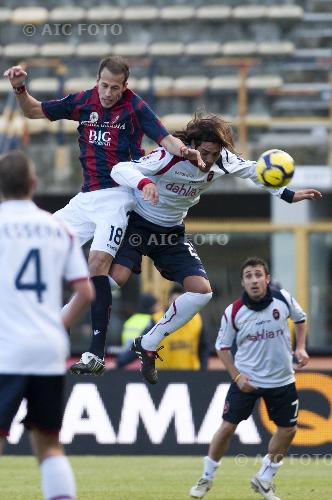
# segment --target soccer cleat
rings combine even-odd
[[[212,487],[213,481],[204,478],[200,478],[196,484],[191,488],[190,493],[191,497],[196,498],[203,498],[203,497]]]
[[[260,480],[256,474],[251,481],[251,486],[254,491],[260,494],[266,500],[282,500],[274,494],[275,490],[275,486],[271,482]]]
[[[157,371],[155,367],[155,359],[158,358],[162,361],[162,359],[157,352],[164,347],[160,346],[156,351],[149,351],[143,348],[141,344],[142,336],[139,337],[135,338],[132,345],[131,350],[134,351],[139,358],[141,363],[141,372],[144,378],[151,384],[156,384],[158,381],[158,375]]]
[[[80,361],[72,365],[70,369],[70,372],[77,375],[85,375],[89,374],[96,375],[101,375],[105,370],[105,364],[104,360],[93,354],[89,352],[86,352],[82,354]]]

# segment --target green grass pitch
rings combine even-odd
[[[202,457],[161,456],[74,456],[69,458],[74,469],[78,486],[78,500],[180,500],[189,498],[189,489],[200,476],[202,468]],[[301,462],[296,459],[286,459],[276,479],[277,493],[282,500],[304,500],[308,499],[332,500],[331,477],[332,468],[331,457],[322,460],[306,457]],[[4,500],[41,500],[39,470],[33,457],[3,456],[0,460],[0,498]],[[246,465],[237,465],[233,457],[228,457],[223,460],[212,489],[206,496],[207,500],[258,500],[262,497],[249,488],[249,480],[258,469],[261,461],[257,458],[248,458]]]

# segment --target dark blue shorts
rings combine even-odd
[[[274,388],[261,388],[249,393],[241,392],[236,383],[232,383],[225,398],[225,403],[223,413],[223,419],[233,424],[237,424],[246,419],[251,415],[257,400],[262,397],[264,401],[270,418],[277,426],[284,427],[288,427],[295,426],[297,422],[298,406],[298,394],[294,383],[280,387]]]
[[[203,265],[192,244],[185,239],[185,228],[183,224],[181,225],[170,227],[159,226],[148,221],[133,211],[129,218],[127,229],[122,243],[112,263],[122,265],[128,268],[138,275],[141,271],[141,264],[143,255],[150,257],[153,261],[155,266],[163,277],[171,281],[182,283],[187,276],[201,276],[208,279]]]
[[[44,432],[57,434],[61,430],[64,406],[64,376],[48,376],[0,374],[0,436],[8,435],[11,424],[18,410],[23,399],[27,399],[27,414],[23,421],[26,428],[31,429],[38,429]]]

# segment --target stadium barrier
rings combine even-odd
[[[162,372],[157,386],[147,386],[142,380],[138,372],[109,371],[101,378],[67,376],[66,403],[61,439],[69,454],[97,454],[111,455],[122,454],[139,455],[150,454],[169,455],[206,454],[209,442],[220,423],[225,396],[229,386],[229,376],[224,372]],[[327,372],[305,372],[297,374],[297,383],[300,395],[299,428],[291,449],[291,454],[325,454],[331,452],[332,432],[332,371]],[[228,454],[256,455],[265,453],[274,425],[269,421],[263,404],[259,404],[250,418],[239,425]],[[30,449],[27,434],[20,422],[25,414],[25,402],[23,402],[13,423],[6,449],[6,454],[28,454]]]

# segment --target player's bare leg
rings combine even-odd
[[[68,460],[64,453],[62,445],[60,444],[58,435],[44,432],[35,429],[30,432],[30,439],[34,453],[39,463],[42,477],[42,485],[43,495],[45,499],[54,498],[65,498],[69,500],[75,500],[76,496],[76,488],[75,481],[72,469]]]
[[[142,365],[142,373],[148,382],[154,384],[158,382],[157,372],[155,368],[155,359],[158,357],[157,348],[162,339],[178,329],[186,323],[206,305],[212,299],[212,292],[209,281],[205,278],[201,276],[189,276],[184,279],[183,285],[186,291],[176,299],[162,317],[147,334],[134,340],[133,349],[141,359]]]
[[[203,474],[194,486],[190,489],[190,495],[194,498],[202,498],[211,489],[216,472],[220,464],[220,460],[225,454],[229,448],[230,442],[236,429],[237,425],[226,421],[223,421],[221,425],[214,435],[209,447],[208,454],[204,459],[204,467]]]
[[[112,294],[108,274],[113,258],[109,253],[98,251],[91,251],[89,257],[89,268],[91,280],[95,288],[96,297],[91,306],[92,337],[89,351],[83,353],[79,362],[74,364],[71,368],[71,372],[75,374],[88,374],[101,375],[105,369],[104,357],[107,331],[112,302]]]

